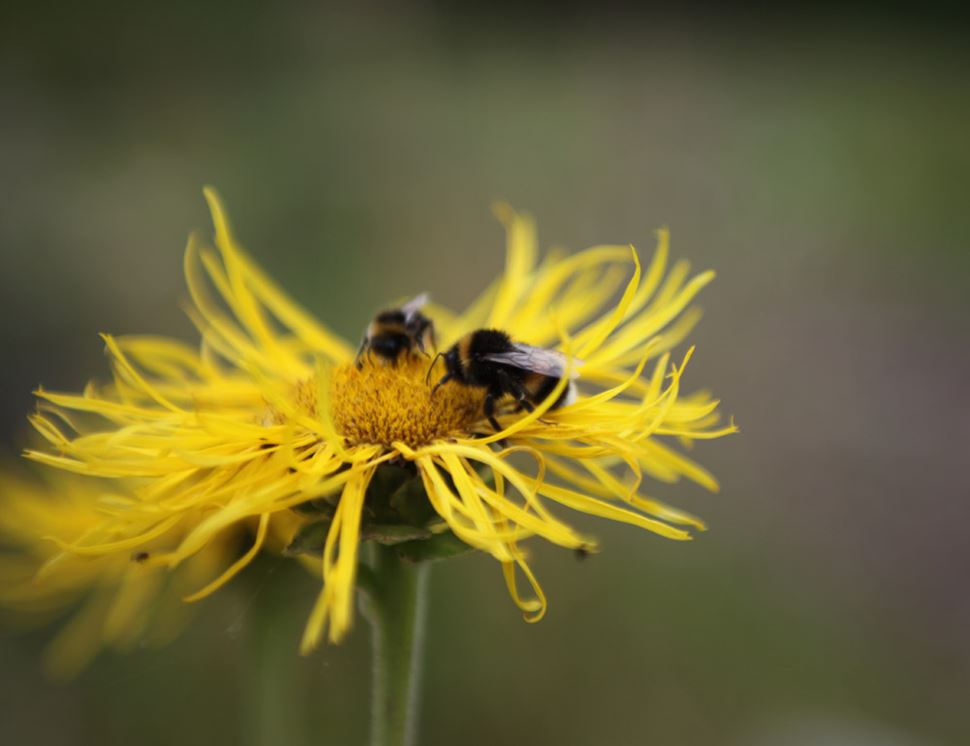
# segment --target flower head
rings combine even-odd
[[[338,642],[351,627],[360,542],[369,539],[396,544],[403,556],[419,559],[463,547],[483,550],[501,563],[511,596],[530,621],[542,618],[547,602],[528,563],[523,541],[538,536],[565,548],[593,551],[597,541],[575,530],[554,511],[558,506],[635,526],[680,541],[704,523],[643,493],[644,476],[668,483],[684,476],[713,491],[715,478],[672,446],[731,433],[734,425],[719,426],[718,402],[705,393],[681,394],[682,377],[692,349],[674,362],[670,350],[683,341],[700,316],[689,304],[714,273],[690,276],[686,262],[668,268],[668,233],[661,230],[656,251],[645,269],[633,247],[598,246],[570,256],[538,257],[533,221],[503,206],[498,210],[508,235],[506,272],[460,315],[429,305],[442,351],[479,327],[504,330],[518,342],[561,350],[570,370],[529,410],[499,401],[497,433],[485,415],[485,390],[454,381],[433,390],[444,369],[421,354],[405,355],[395,364],[361,355],[288,298],[238,246],[215,192],[206,190],[215,225],[215,250],[192,236],[184,257],[191,316],[202,337],[199,347],[156,337],[104,337],[114,374],[112,384],[73,394],[38,391],[42,406],[32,420],[51,447],[28,452],[37,462],[88,477],[121,481],[128,486],[125,498],[94,497],[97,516],[91,528],[65,526],[57,533],[59,556],[127,557],[143,548],[146,567],[177,568],[242,526],[255,530],[251,547],[189,598],[202,598],[229,580],[274,536],[294,554],[309,551],[324,583],[306,628],[301,649],[310,651],[325,635]],[[558,407],[571,376],[578,372],[578,397]],[[523,576],[532,591],[519,590]]]
[[[186,532],[200,516],[190,511],[173,523],[161,524],[157,537],[143,531],[154,521],[131,529],[135,540],[119,536],[109,551],[104,533],[105,514],[123,508],[130,500],[124,485],[53,471],[38,476],[19,469],[7,469],[0,479],[3,508],[0,512],[0,581],[0,605],[14,610],[23,621],[45,621],[74,609],[48,647],[45,664],[56,678],[70,678],[82,669],[103,646],[127,651],[136,645],[166,642],[179,632],[189,618],[189,607],[181,601],[234,559],[232,554],[244,530],[242,525],[217,537],[172,572],[147,562],[153,551]],[[93,553],[81,546],[65,552],[64,535],[101,543]]]

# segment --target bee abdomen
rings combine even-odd
[[[557,377],[543,375],[538,373],[529,373],[524,385],[530,394],[530,398],[534,404],[540,404],[554,392],[561,379]],[[575,400],[575,390],[572,382],[568,382],[566,386],[556,399],[551,408],[554,409],[568,404]]]

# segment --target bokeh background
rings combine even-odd
[[[113,2],[5,5],[0,26],[0,438],[6,456],[22,447],[33,387],[74,388],[107,372],[97,332],[155,332],[195,338],[182,313],[181,253],[189,229],[211,230],[199,189],[210,182],[223,193],[243,243],[299,300],[351,339],[386,300],[425,290],[452,307],[464,305],[503,265],[503,234],[488,207],[498,197],[536,214],[544,247],[632,242],[649,254],[655,227],[671,226],[674,254],[720,274],[701,299],[706,309],[687,383],[715,389],[743,429],[736,437],[697,445],[697,457],[722,478],[717,496],[686,484],[654,492],[708,518],[711,530],[689,545],[673,543],[624,527],[590,523],[606,550],[587,562],[537,544],[537,568],[552,603],[541,625],[523,625],[490,558],[472,555],[434,568],[421,744],[925,744],[970,744],[970,541],[970,208],[970,58],[958,24],[941,15],[904,16],[883,7],[732,16],[696,6],[677,12],[591,12],[580,4],[532,12],[514,4],[364,3],[348,7],[174,0],[150,6]],[[187,633],[166,647],[104,657],[72,684],[52,684],[40,672],[40,650],[52,631],[5,631],[0,642],[0,742],[48,744],[358,744],[366,740],[370,660],[367,627],[360,623],[346,645],[297,658],[299,632],[318,586],[285,562],[265,561],[203,605]],[[266,615],[272,634],[254,640],[246,631]]]

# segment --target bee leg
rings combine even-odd
[[[431,374],[440,356],[441,358],[441,353],[439,352],[433,358],[426,373],[425,384],[429,386],[430,376]]]
[[[366,335],[362,340],[356,354],[355,359],[355,364],[358,370],[361,370],[363,366],[362,358],[364,354],[367,343]]]
[[[531,394],[517,381],[511,380],[512,387],[511,389],[516,396],[518,405],[523,409],[530,413],[535,410],[535,404],[531,399]],[[539,422],[548,425],[556,425],[555,421],[547,420],[540,416]],[[554,404],[548,411],[552,411],[558,404]]]
[[[415,343],[420,353],[427,358],[431,359],[431,354],[427,350],[424,341],[423,337],[419,336],[415,339]]]
[[[497,420],[494,415],[495,411],[495,398],[494,393],[490,392],[486,394],[483,405],[483,410],[486,417],[496,432],[499,432],[503,429]]]
[[[500,374],[504,389],[516,397],[516,403],[519,409],[531,412],[536,408],[529,398],[530,395],[527,389],[518,381],[503,371]]]
[[[519,409],[530,413],[535,410],[535,404],[528,398],[531,394],[517,381],[508,377],[508,385],[510,390],[516,398]],[[557,423],[544,419],[540,417],[539,422],[548,425],[554,425]]]
[[[432,389],[430,396],[433,397],[438,389],[453,378],[452,373],[447,373],[438,381]]]
[[[517,402],[520,409],[530,413],[535,410],[535,406],[532,401],[525,398],[520,398]],[[538,421],[546,425],[555,425],[555,422],[540,417]]]

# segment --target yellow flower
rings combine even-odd
[[[80,671],[103,646],[127,650],[138,644],[162,644],[178,633],[190,617],[181,598],[215,575],[229,562],[240,531],[225,532],[172,572],[145,561],[159,545],[159,538],[145,537],[136,544],[119,541],[115,552],[102,545],[94,552],[64,552],[58,547],[57,536],[100,537],[105,525],[105,513],[125,506],[130,498],[118,491],[126,486],[49,471],[44,479],[8,468],[0,477],[0,544],[6,548],[0,555],[0,605],[12,610],[25,622],[47,621],[74,606],[79,606],[47,648],[45,664],[56,678],[70,678]],[[199,511],[187,511],[169,530],[170,536],[183,535],[199,518]],[[125,546],[140,547],[134,553]]]
[[[267,536],[275,533],[299,548],[316,549],[323,587],[307,625],[301,649],[309,652],[325,634],[338,642],[352,625],[360,541],[372,537],[417,556],[443,538],[488,553],[501,563],[511,596],[530,621],[542,617],[547,602],[528,564],[522,541],[536,535],[565,548],[594,551],[596,540],[578,533],[552,511],[554,505],[637,526],[670,539],[689,539],[689,528],[704,529],[701,521],[642,493],[643,475],[668,483],[684,477],[715,491],[715,478],[671,445],[733,433],[734,425],[718,426],[717,402],[704,392],[681,395],[681,379],[692,349],[674,364],[669,351],[684,339],[700,316],[689,304],[714,273],[690,277],[686,262],[667,270],[668,233],[662,230],[651,262],[644,270],[633,247],[597,246],[571,256],[538,257],[533,221],[503,206],[498,213],[508,232],[506,272],[460,315],[429,305],[442,351],[474,328],[501,328],[523,343],[557,347],[579,366],[578,399],[553,409],[567,378],[530,414],[503,409],[499,433],[484,419],[482,392],[453,382],[431,395],[428,358],[412,356],[393,366],[364,358],[358,369],[352,348],[292,301],[238,246],[215,192],[206,190],[215,226],[215,251],[191,237],[185,254],[185,271],[192,302],[189,312],[203,339],[198,350],[172,339],[104,336],[114,373],[113,384],[75,394],[37,392],[44,405],[32,421],[54,449],[28,452],[35,461],[79,474],[131,483],[130,494],[100,514],[96,530],[60,533],[64,555],[128,556],[155,541],[145,565],[177,567],[241,524],[256,523],[251,549],[190,599],[201,598],[225,583],[264,547]],[[533,591],[526,596],[516,586],[520,572]]]

